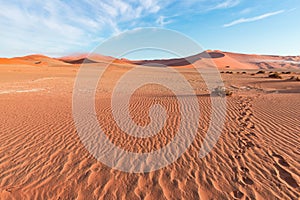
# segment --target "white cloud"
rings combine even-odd
[[[280,14],[286,11],[284,10],[279,10],[281,11],[272,12],[263,14],[263,15],[258,16],[250,18],[243,18],[239,19],[227,24],[224,24],[223,27],[230,27],[238,24],[250,22],[261,20],[272,16]]]
[[[140,0],[140,2],[142,6],[145,10],[147,10],[152,13],[155,13],[159,11],[160,10],[160,6],[158,5],[158,1],[154,0]]]
[[[251,11],[252,13],[253,8],[246,8],[242,10],[238,13],[242,15],[249,14]]]
[[[76,51],[86,51],[98,44],[94,42],[115,35],[129,29],[145,26],[165,26],[173,22],[173,18],[180,16],[191,16],[200,12],[205,12],[218,9],[226,9],[239,5],[240,0],[189,0],[183,1],[167,0],[163,1],[155,0],[73,0],[66,1],[58,0],[45,1],[35,0],[25,0],[17,2],[15,1],[2,1],[0,12],[0,57],[7,56],[23,55],[33,53],[41,53],[51,55],[67,54]]]
[[[240,5],[240,0],[225,0],[227,1],[223,1],[219,3],[218,4],[213,6],[208,9],[209,10],[225,9],[234,7],[238,5],[239,3]]]
[[[73,0],[65,2],[58,0],[45,1],[27,0],[18,3],[7,1],[1,3],[0,18],[0,56],[20,55],[34,53],[41,53],[49,55],[57,55],[61,53],[65,54],[72,51],[84,51],[101,38],[106,38],[121,32],[125,29],[119,27],[123,23],[131,23],[145,16],[158,12],[161,8],[156,0],[124,1],[126,0],[105,0],[101,1],[95,0],[83,0],[79,1]]]
[[[156,21],[156,22],[158,25],[163,27],[164,26],[168,24],[172,23],[172,20],[165,20],[169,17],[163,16],[159,16]]]

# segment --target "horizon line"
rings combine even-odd
[[[1,58],[11,59],[16,58],[21,58],[29,56],[43,56],[55,59],[62,59],[68,57],[82,56],[86,55],[85,58],[87,58],[91,55],[97,55],[101,56],[110,57],[117,59],[126,59],[134,61],[135,60],[164,60],[171,59],[184,58],[197,55],[202,53],[205,52],[217,52],[230,53],[247,55],[251,55],[270,56],[290,56],[295,57],[300,56],[300,54],[293,54],[295,55],[289,54],[280,54],[260,53],[251,53],[243,52],[231,51],[215,49],[214,50],[210,49],[208,49],[201,52],[183,57],[168,57],[154,58],[148,59],[150,58],[138,59],[131,59],[124,57],[116,58],[112,56],[98,53],[79,52],[67,54],[62,56],[51,56],[46,54],[40,53],[36,53],[26,54],[18,56],[0,57]]]

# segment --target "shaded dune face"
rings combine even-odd
[[[203,59],[209,59],[220,58],[226,56],[222,53],[216,52],[212,52],[206,53],[208,52],[205,52],[192,56],[184,58],[175,59],[159,60],[148,60],[136,61],[132,61],[133,64],[142,65],[153,66],[157,65],[168,66],[174,66],[172,67],[180,66],[184,66],[193,64],[197,61]]]
[[[82,59],[72,60],[63,60],[63,59],[61,60],[67,63],[74,64],[92,63],[98,63],[95,61],[91,60],[87,58],[80,58]]]
[[[126,173],[109,167],[100,162],[88,152],[78,135],[72,115],[72,94],[75,78],[79,68],[78,65],[70,65],[40,66],[35,64],[25,65],[1,65],[0,70],[0,120],[0,199],[298,199],[300,194],[299,124],[300,108],[299,102],[300,82],[288,80],[291,76],[300,76],[298,71],[291,74],[281,74],[283,79],[271,79],[265,74],[249,75],[254,72],[243,69],[247,74],[222,74],[225,86],[233,92],[232,96],[227,98],[227,110],[225,124],[218,142],[210,153],[201,160],[198,156],[210,122],[211,100],[205,84],[196,70],[184,66],[175,68],[189,82],[196,94],[201,113],[195,139],[181,157],[166,167],[147,173]],[[114,64],[107,69],[99,81],[95,97],[95,109],[99,124],[113,144],[128,151],[143,153],[159,149],[171,142],[177,132],[181,119],[180,112],[187,107],[180,107],[177,99],[173,92],[167,88],[156,84],[148,84],[137,89],[131,97],[129,109],[132,120],[140,126],[146,126],[150,123],[149,112],[151,106],[158,104],[165,108],[167,115],[166,122],[160,132],[149,138],[139,138],[128,135],[118,127],[112,116],[111,96],[114,88],[122,76],[136,66],[127,64]],[[164,75],[164,68],[155,68],[148,67],[146,72],[150,76],[157,76],[157,69]],[[224,52],[217,53],[213,61],[241,55],[232,55]],[[107,65],[101,62],[85,64],[86,66],[103,68]],[[190,96],[180,96],[187,103]],[[94,126],[88,126],[87,132],[95,130]],[[143,76],[132,78],[133,83]],[[207,59],[202,56],[197,62]],[[168,159],[167,155],[162,159]]]

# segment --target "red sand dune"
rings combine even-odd
[[[300,56],[279,56],[265,55],[245,54],[226,52],[216,50],[211,52],[210,50],[184,58],[161,59],[153,60],[130,60],[123,58],[119,59],[98,54],[75,54],[58,58],[52,58],[41,55],[31,55],[22,57],[10,58],[0,58],[0,64],[9,64],[32,65],[62,65],[66,64],[99,63],[103,63],[129,64],[155,66],[165,66],[190,68],[192,63],[197,67],[214,63],[219,69],[246,69],[300,69]]]
[[[220,69],[271,69],[276,68],[274,69],[285,68],[293,68],[295,69],[300,68],[300,56],[271,56],[265,55],[243,54],[226,52],[218,51],[207,51],[196,55],[183,58],[179,58],[160,60],[144,60],[130,61],[131,63],[141,65],[155,65],[178,66],[184,66],[188,67],[190,64],[194,64],[197,66],[201,66],[201,62],[205,63],[210,61],[214,62],[216,66]]]
[[[0,64],[10,64],[17,65],[15,64],[22,65],[30,65],[45,66],[62,65],[66,65],[68,64],[55,58],[51,58],[43,55],[27,55],[29,56],[10,58],[0,58]]]

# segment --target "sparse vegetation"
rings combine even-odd
[[[285,72],[282,72],[282,74],[291,74],[291,72],[289,71]]]
[[[232,96],[233,92],[229,90],[222,86],[219,86],[213,90],[212,93],[213,94],[215,95],[224,97],[225,96]]]
[[[279,79],[283,78],[280,76],[278,72],[276,72],[269,74],[269,76],[267,77],[271,78],[275,78]]]
[[[265,74],[265,71],[261,70],[256,73],[257,74]]]
[[[289,79],[295,81],[300,81],[300,78],[295,76],[293,76]]]

